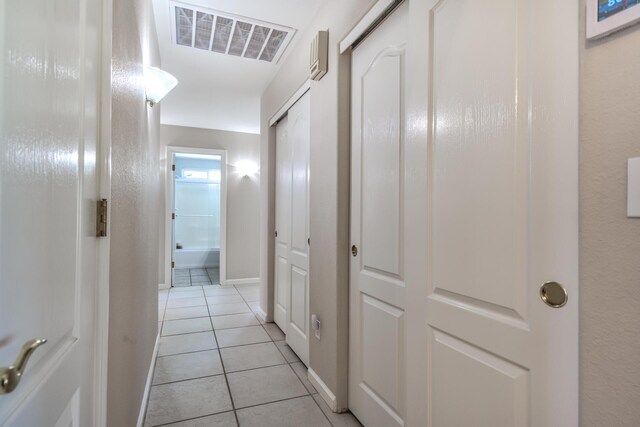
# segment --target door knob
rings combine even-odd
[[[23,345],[13,365],[6,367],[0,367],[0,394],[6,394],[11,392],[18,386],[27,363],[32,353],[40,346],[46,343],[47,339],[41,338],[43,339],[34,339],[27,342]]]
[[[356,245],[352,245],[351,250],[352,256],[356,257],[358,253],[358,249]]]
[[[568,294],[566,289],[559,283],[554,281],[550,281],[543,284],[540,289],[540,296],[543,301],[548,305],[554,308],[559,308],[563,306],[567,303],[568,299]]]

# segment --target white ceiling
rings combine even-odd
[[[319,8],[322,0],[190,0],[181,2],[294,28],[298,31],[278,64],[220,54],[204,50],[176,45],[171,39],[170,14],[169,0],[153,0],[153,4],[161,58],[161,68],[175,76],[179,82],[177,87],[161,101],[161,123],[167,124],[254,133],[260,133],[260,96],[275,75],[279,67],[298,40],[302,31],[308,24]]]

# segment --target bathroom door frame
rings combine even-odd
[[[223,149],[213,149],[190,147],[167,146],[166,156],[167,162],[167,168],[165,189],[165,282],[169,280],[168,287],[172,287],[173,281],[173,268],[171,267],[174,242],[174,225],[172,217],[175,201],[174,174],[171,166],[174,164],[174,159],[176,154],[187,154],[216,155],[221,157],[220,167],[221,171],[220,232],[220,256],[219,260],[220,284],[223,285],[226,283],[226,250],[227,220],[227,151]]]

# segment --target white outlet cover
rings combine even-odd
[[[627,216],[631,218],[640,218],[640,157],[628,159],[628,176],[627,182],[628,186],[627,197]]]

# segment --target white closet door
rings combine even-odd
[[[289,309],[287,318],[286,341],[307,366],[309,362],[309,261],[309,164],[310,140],[310,93],[306,92],[291,108],[288,113],[288,136],[290,143],[292,160],[291,203],[290,229],[288,232],[289,240],[289,272],[290,284]]]
[[[274,318],[277,325],[285,332],[287,342],[304,363],[308,365],[309,353],[309,239],[309,163],[310,141],[310,95],[308,91],[291,107],[286,116],[276,125],[276,238],[275,299]]]
[[[290,240],[291,196],[291,181],[292,171],[291,144],[288,135],[288,117],[285,116],[276,126],[276,233],[275,240],[276,244],[275,257],[275,292],[274,315],[275,322],[286,334],[287,330],[290,288],[290,277],[289,256]]]
[[[411,376],[411,413],[427,407],[426,419],[409,418],[413,425],[499,427],[578,426],[578,106],[578,2],[558,2],[554,0],[491,0],[481,1],[450,0],[422,2],[411,10],[412,23],[424,27],[410,52],[420,56],[410,74],[427,113],[421,141],[428,146],[425,157],[406,158],[410,168],[428,170],[428,185],[407,195],[424,200],[429,211],[422,222],[409,222],[410,227],[427,229],[425,257],[419,260],[427,268],[424,283],[408,283],[408,316],[411,321],[408,352],[425,352],[411,358],[407,373]],[[542,300],[564,303],[564,289],[569,297],[564,306],[552,308]],[[424,301],[424,312],[415,316],[413,301]]]
[[[352,52],[352,112],[351,227],[352,255],[350,267],[350,315],[349,408],[367,427],[404,426],[405,400],[405,356],[404,329],[405,298],[404,161],[405,44],[407,39],[408,5],[406,1]]]
[[[7,427],[78,426],[94,426],[95,306],[97,275],[96,200],[98,195],[97,166],[99,116],[101,3],[95,0],[51,2],[36,0],[0,2],[0,48],[3,59],[0,67],[0,367],[13,365],[23,344],[33,339],[46,338],[47,342],[33,352],[16,388],[8,394],[0,394],[0,425]]]

